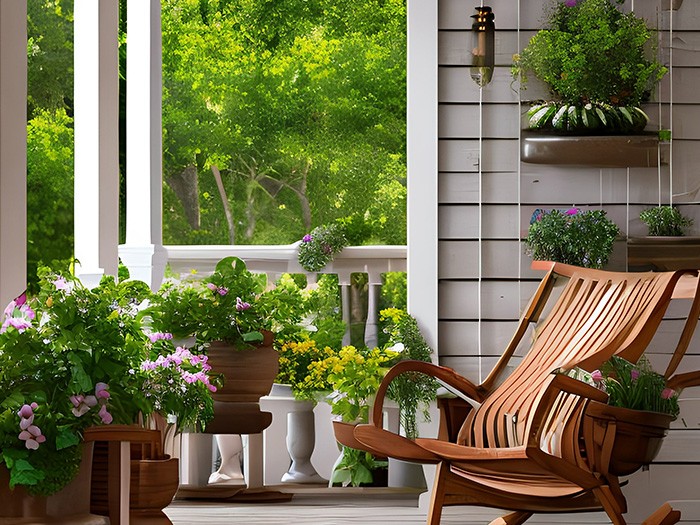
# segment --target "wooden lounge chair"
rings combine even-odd
[[[690,341],[700,310],[696,272],[622,273],[578,268],[557,263],[540,263],[548,272],[520,321],[516,333],[494,369],[481,385],[475,385],[450,369],[426,363],[404,361],[392,368],[380,386],[369,424],[355,427],[354,437],[375,453],[410,461],[438,464],[427,525],[439,525],[443,505],[474,505],[494,507],[512,511],[491,524],[513,525],[523,523],[535,512],[574,512],[604,510],[614,524],[625,524],[626,503],[615,468],[615,429],[626,425],[609,414],[605,393],[564,373],[577,367],[591,372],[615,354],[634,363],[640,358],[656,331],[672,298],[694,298],[680,341],[665,373],[668,379],[673,375]],[[407,371],[420,371],[433,376],[472,405],[462,404],[461,413],[467,415],[456,431],[457,410],[442,411],[453,424],[443,426],[439,439],[418,439],[412,441],[382,429],[382,403],[391,379]],[[530,324],[540,320],[528,353],[504,380],[504,372]],[[666,503],[644,523],[669,525],[678,521],[681,515]],[[551,309],[544,306],[556,280],[562,278],[568,281]],[[670,382],[680,387],[700,382],[700,376],[685,374]]]

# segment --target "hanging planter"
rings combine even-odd
[[[609,454],[609,464],[608,471],[617,476],[624,476],[634,473],[643,466],[650,464],[658,454],[671,422],[674,418],[672,415],[613,406],[595,401],[590,401],[585,416],[586,420],[593,426],[588,429],[601,446],[602,452],[601,456]]]

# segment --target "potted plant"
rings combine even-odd
[[[596,210],[582,211],[578,208],[571,208],[563,211],[555,209],[551,210],[536,209],[533,213],[525,242],[528,251],[534,260],[555,261],[582,267],[601,268],[609,261],[619,229],[606,215],[605,210]]]
[[[266,275],[250,273],[243,261],[235,257],[227,257],[218,262],[213,273],[204,279],[192,277],[178,281],[169,280],[151,297],[150,305],[144,312],[153,331],[173,334],[176,338],[193,337],[195,343],[207,357],[213,373],[223,375],[223,385],[213,394],[215,418],[208,424],[207,433],[259,433],[271,423],[271,414],[259,410],[259,398],[269,393],[278,371],[278,355],[272,345],[275,334],[283,339],[288,332],[294,332],[304,313],[305,307],[301,292],[292,279],[281,280],[273,289],[266,288]]]
[[[624,12],[619,8],[626,0],[556,0],[547,14],[547,27],[537,33],[519,55],[515,56],[512,70],[514,77],[521,80],[521,86],[525,87],[530,73],[546,83],[551,91],[552,99],[535,105],[528,112],[528,127],[532,129],[587,134],[637,133],[642,131],[649,120],[640,106],[647,98],[667,70],[650,52],[653,48],[653,34],[644,21],[632,12]]]
[[[663,376],[653,371],[648,361],[644,356],[635,364],[616,356],[614,356],[597,370],[584,376],[587,380],[608,394],[608,404],[590,400],[585,416],[595,426],[599,427],[603,432],[607,431],[610,423],[614,422],[614,442],[610,456],[609,471],[616,475],[629,475],[650,462],[656,457],[670,424],[679,414],[678,393],[668,387]]]
[[[657,206],[643,210],[640,214],[640,218],[647,227],[649,236],[684,236],[686,229],[693,225],[693,220],[682,215],[682,213],[675,206]]]
[[[162,390],[171,387],[142,367],[149,358],[148,340],[138,318],[138,306],[151,292],[143,282],[117,282],[106,276],[96,289],[87,289],[76,280],[42,267],[39,294],[33,297],[22,296],[10,303],[4,312],[0,334],[0,464],[8,480],[0,489],[16,489],[11,500],[21,500],[24,496],[40,498],[31,505],[37,512],[68,519],[73,512],[88,512],[90,491],[84,490],[87,500],[84,505],[70,496],[66,507],[46,506],[42,499],[63,490],[83,466],[83,435],[93,425],[132,424],[156,411],[173,412],[186,420],[204,422],[208,414],[199,402],[192,406],[185,406],[160,396]],[[207,383],[198,399],[205,405],[210,391]],[[180,386],[189,387],[188,381],[181,381]],[[89,460],[85,479],[89,482]]]
[[[640,219],[648,228],[648,237],[630,237],[627,242],[628,254],[628,264],[633,267],[648,268],[659,270],[672,270],[688,268],[696,268],[700,263],[700,244],[697,236],[684,236],[693,224],[693,220],[683,215],[678,208],[671,206],[657,206],[643,210],[640,214]]]

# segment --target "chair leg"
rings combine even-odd
[[[622,508],[609,487],[605,486],[601,486],[593,489],[593,491],[609,518],[610,518],[613,525],[627,525],[622,515]]]
[[[680,511],[674,510],[672,508],[668,503],[665,503],[645,520],[641,525],[672,525],[676,523],[680,520],[681,515]]]
[[[450,467],[444,462],[440,462],[437,467],[434,484],[432,492],[430,506],[427,517],[427,525],[440,525],[442,509],[443,507],[446,490],[446,477]]]
[[[517,511],[500,517],[492,521],[489,525],[522,525],[525,521],[531,517],[533,513],[529,512],[521,511]]]

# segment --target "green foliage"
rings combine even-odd
[[[331,476],[331,484],[339,483],[343,486],[358,486],[371,484],[373,481],[373,476],[372,472],[378,469],[388,467],[388,461],[382,461],[378,460],[370,453],[342,446],[340,461],[336,464]]]
[[[619,228],[606,215],[605,210],[592,210],[583,212],[577,208],[572,208],[563,213],[558,210],[535,210],[525,242],[529,253],[534,260],[555,261],[578,266],[594,268],[601,268],[608,262]]]
[[[164,199],[166,242],[223,243],[229,239],[220,196],[208,168],[214,164],[220,169],[234,218],[236,243],[292,242],[316,225],[359,215],[372,227],[371,240],[401,244],[405,242],[405,4],[402,0],[351,2],[260,1],[244,0],[167,0],[163,2],[164,85],[164,171],[169,184],[189,167],[196,169],[197,199],[187,207],[198,206],[201,214],[199,227],[188,224],[181,198],[166,188]]]
[[[538,32],[515,60],[513,66],[513,75],[525,85],[529,71],[548,84],[555,98],[566,104],[581,108],[589,104],[600,104],[632,108],[647,100],[656,83],[667,71],[657,59],[650,57],[649,48],[652,43],[652,33],[643,19],[637,17],[633,12],[623,13],[618,6],[625,0],[579,0],[575,3],[555,1],[548,15],[548,27]]]
[[[430,420],[428,409],[429,403],[435,399],[438,386],[436,381],[427,375],[416,372],[407,372],[396,377],[391,383],[387,392],[388,397],[396,401],[399,406],[401,424],[407,437],[411,439],[418,437],[416,418],[417,411],[422,407],[422,414],[426,422]],[[391,349],[396,351],[401,350],[401,360],[407,359],[427,362],[431,361],[432,350],[423,337],[418,326],[416,319],[403,310],[393,308],[380,311],[380,319],[388,324],[384,329],[390,336]]]
[[[640,214],[640,219],[648,226],[648,234],[651,236],[683,236],[686,229],[693,225],[693,220],[682,215],[680,211],[675,207],[671,206],[659,206],[643,210]]]
[[[552,101],[532,106],[527,112],[528,128],[538,130],[548,130],[558,132],[574,132],[578,134],[595,134],[603,130],[607,133],[638,133],[644,130],[649,120],[645,112],[638,107],[619,107],[599,102],[578,105]]]
[[[302,319],[306,308],[299,288],[292,279],[281,280],[274,289],[266,290],[266,278],[264,274],[255,274],[249,271],[243,261],[235,257],[227,257],[218,262],[212,275],[204,279],[190,278],[179,281],[172,280],[164,282],[160,289],[151,299],[151,305],[143,314],[150,316],[153,330],[174,334],[177,338],[195,336],[199,344],[219,340],[244,347],[263,340],[262,330],[270,330],[284,338],[287,330],[296,331],[293,327]]]
[[[314,272],[321,270],[347,245],[347,239],[345,233],[345,228],[339,224],[331,224],[326,226],[319,226],[313,229],[310,234],[305,235],[302,239],[298,249],[298,259],[301,266],[307,271]]]
[[[28,275],[34,276],[41,262],[61,261],[64,267],[73,255],[73,121],[63,109],[50,110],[37,110],[35,116],[27,124],[27,239]]]
[[[667,387],[665,378],[652,369],[648,359],[644,356],[635,365],[617,356],[613,356],[610,360],[603,364],[600,369],[591,373],[591,380],[609,395],[608,404],[615,406],[638,410],[643,410],[668,414],[676,418],[680,411],[678,403],[678,393]]]

